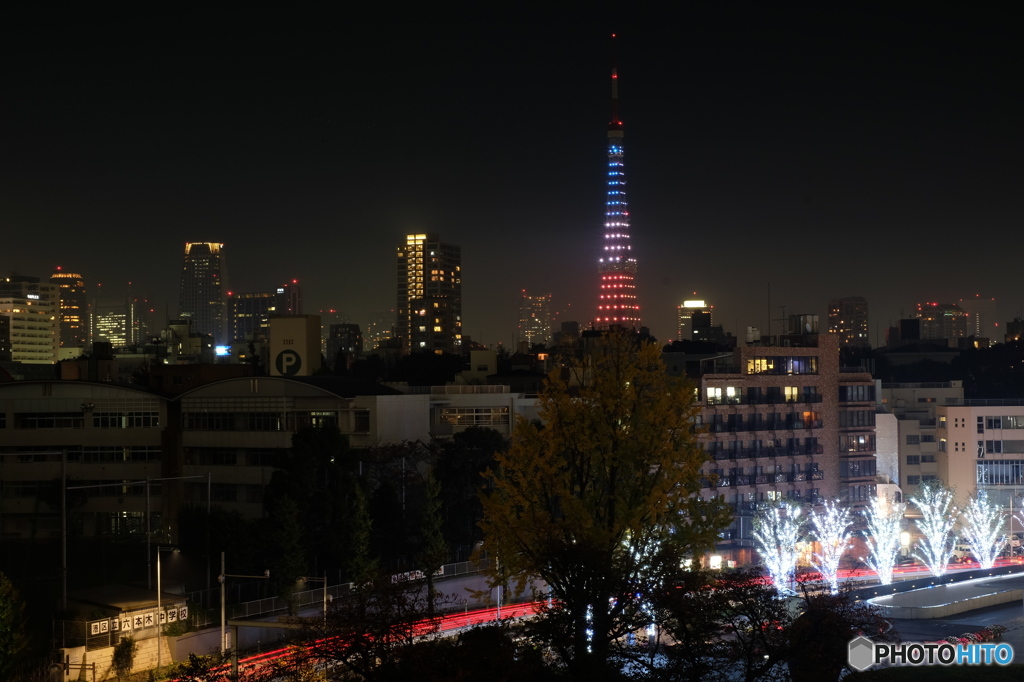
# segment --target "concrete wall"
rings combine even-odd
[[[112,666],[114,646],[88,651],[83,646],[63,649],[61,655],[66,655],[73,666],[60,680],[70,682],[82,679],[91,681],[92,677],[90,670],[82,671],[75,666],[79,664],[96,664],[96,680],[116,679]],[[157,637],[146,639],[136,640],[137,648],[132,674],[157,668]],[[164,637],[162,641],[161,664],[166,668],[172,661],[171,638]]]
[[[892,600],[891,596],[869,600],[872,604],[880,609],[887,618],[926,619],[945,618],[949,616],[984,607],[1024,600],[1024,590],[1017,589],[990,593],[953,601],[948,603],[935,605],[905,606],[886,604],[884,600]]]

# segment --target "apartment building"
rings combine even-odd
[[[723,535],[718,551],[733,561],[746,564],[754,560],[752,534],[756,513],[763,505],[786,499],[809,505],[836,498],[856,508],[866,505],[875,494],[878,483],[892,484],[886,476],[879,480],[876,464],[875,383],[869,373],[844,371],[839,364],[838,338],[832,334],[802,336],[801,346],[748,346],[734,350],[732,367],[701,375],[698,386],[704,406],[702,421],[706,431],[702,437],[709,456],[702,495],[721,497],[734,507],[734,523]]]

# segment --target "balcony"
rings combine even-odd
[[[823,454],[823,446],[819,445],[803,446],[799,445],[795,446],[771,448],[759,448],[755,449],[745,448],[711,450],[707,451],[709,458],[716,460],[731,460],[788,457],[818,455]]]
[[[707,397],[705,401],[707,405],[754,405],[809,404],[821,403],[823,399],[822,394],[804,394],[794,397],[773,394],[771,395],[741,395],[722,397]]]

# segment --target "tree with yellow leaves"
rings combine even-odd
[[[482,495],[485,547],[497,560],[490,576],[493,585],[512,581],[520,592],[536,579],[546,585],[537,596],[551,598],[538,623],[538,636],[554,649],[574,674],[600,677],[617,666],[610,661],[623,637],[651,623],[650,601],[660,591],[670,589],[685,557],[698,557],[713,546],[719,531],[729,525],[729,511],[722,501],[699,499],[700,470],[707,457],[694,432],[699,409],[693,384],[668,377],[657,346],[620,330],[596,338],[586,351],[552,372],[539,399],[540,424],[518,420],[508,452],[497,455],[497,467],[489,473],[490,491]]]

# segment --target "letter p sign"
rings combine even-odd
[[[275,359],[275,366],[279,374],[283,376],[295,376],[300,370],[302,365],[300,356],[296,351],[288,349],[280,352]]]

